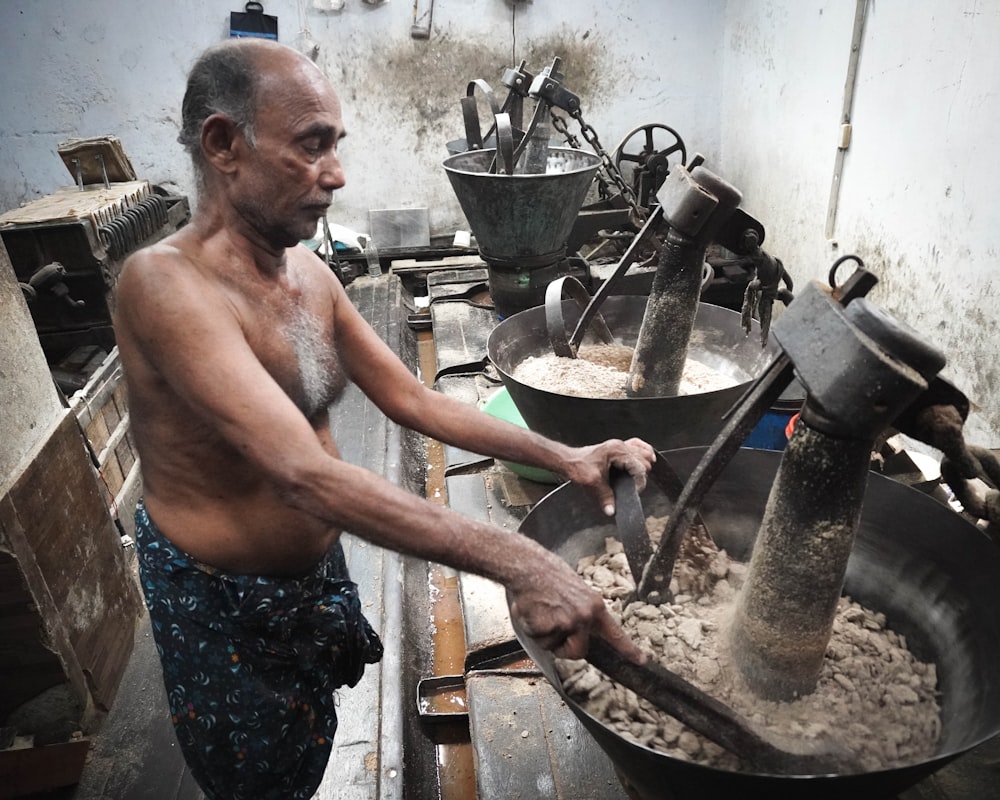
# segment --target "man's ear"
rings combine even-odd
[[[236,124],[228,117],[222,114],[213,114],[204,121],[201,132],[201,145],[206,161],[222,173],[229,174],[234,170],[241,150],[245,145],[245,139]]]

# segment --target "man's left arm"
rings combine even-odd
[[[587,447],[570,447],[484,413],[473,407],[424,386],[365,321],[338,285],[336,303],[336,338],[341,359],[350,377],[392,421],[445,443],[495,458],[547,469],[590,490],[607,514],[614,513],[614,496],[608,480],[610,468],[615,467],[628,470],[641,488],[656,456],[653,448],[641,439],[610,440]]]

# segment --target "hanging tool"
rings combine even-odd
[[[412,39],[428,39],[430,35],[432,23],[434,0],[423,0],[427,4],[425,10],[421,12],[420,9],[421,0],[414,0],[413,9],[413,20],[410,33]]]
[[[781,300],[786,306],[793,300],[793,282],[780,260],[770,255],[762,250],[755,231],[746,232],[745,250],[750,252],[747,257],[754,272],[754,277],[748,282],[741,311],[741,319],[744,330],[749,335],[752,328],[752,321],[755,317],[759,320],[761,345],[765,345],[769,335],[774,301]],[[785,289],[779,286],[784,281]]]

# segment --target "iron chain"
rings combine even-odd
[[[628,204],[634,216],[634,221],[641,226],[647,218],[646,212],[639,207],[635,193],[626,183],[610,157],[600,144],[596,130],[583,120],[582,113],[578,109],[571,114],[577,121],[580,126],[582,135],[602,161],[605,171],[615,184]]]
[[[626,183],[609,155],[602,147],[595,129],[583,120],[582,113],[578,109],[570,114],[578,122],[583,137],[601,159],[604,173],[612,180],[629,206],[633,216],[633,220],[640,228],[647,218],[647,212],[638,205],[635,193],[632,188]],[[566,120],[552,111],[551,115],[553,127],[563,135],[569,145],[575,149],[580,149],[580,142],[569,129]]]
[[[550,115],[553,127],[562,135],[569,146],[574,149],[581,150],[581,145],[579,140],[570,130],[565,119],[555,112],[554,108],[550,107]],[[610,198],[611,194],[608,183],[602,174],[598,173],[596,177],[598,186],[598,194],[601,200],[606,200]]]
[[[550,115],[553,126],[565,139],[571,148],[580,150],[581,146],[579,141],[574,134],[570,131],[565,119],[560,115],[555,113],[554,109],[550,108]]]

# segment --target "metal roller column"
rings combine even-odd
[[[705,168],[698,166],[689,173],[682,166],[675,169],[665,181],[658,194],[669,229],[666,234],[634,352],[626,387],[627,394],[632,397],[653,397],[674,396],[678,394],[700,294],[706,250],[721,225],[727,221],[740,203],[741,195],[738,190]]]
[[[733,658],[752,691],[768,699],[785,700],[813,692],[820,673],[863,504],[872,449],[875,439],[945,365],[945,357],[876,307],[859,298],[843,309],[815,282],[793,301],[774,327],[774,334],[792,361],[808,394],[800,419],[784,453],[757,536],[746,583],[739,597],[730,636]]]

